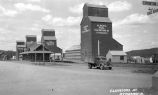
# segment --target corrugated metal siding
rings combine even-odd
[[[80,49],[77,48],[77,50],[73,49],[75,50],[70,50],[66,51],[64,55],[65,55],[64,58],[71,61],[72,60],[81,60],[81,53]]]

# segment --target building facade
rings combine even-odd
[[[111,60],[111,62],[116,63],[127,63],[127,54],[125,52],[121,51],[111,51],[109,50],[106,56],[107,60]]]
[[[145,58],[140,56],[132,56],[132,58],[135,64],[136,63],[143,63],[141,64],[145,63]]]

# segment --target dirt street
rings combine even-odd
[[[150,74],[137,73],[133,73],[128,69],[114,67],[113,70],[86,69],[88,68],[86,64],[77,64],[61,63],[58,65],[45,66],[37,65],[33,65],[21,62],[22,63],[10,62],[6,62],[0,61],[0,95],[118,95],[115,93],[110,93],[110,89],[121,89],[136,88],[134,89],[141,88],[149,88],[151,87],[151,83],[152,75]]]

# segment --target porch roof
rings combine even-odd
[[[43,53],[52,54],[54,52],[48,51],[26,51],[28,52],[23,52],[19,54],[26,54],[39,53]]]

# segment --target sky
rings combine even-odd
[[[123,45],[124,52],[125,51],[135,50],[140,49],[145,49],[158,47],[158,12],[151,15],[147,15],[148,8],[154,6],[148,6],[142,5],[142,0],[0,0],[0,50],[16,50],[16,41],[21,40],[25,41],[25,35],[37,35],[38,42],[40,42],[41,36],[41,29],[55,29],[57,41],[57,45],[61,48],[65,50],[69,48],[73,45],[80,45],[80,23],[82,19],[82,10],[84,3],[96,4],[101,5],[106,5],[109,10],[109,17],[112,21],[113,37],[115,39]],[[158,0],[151,0],[157,2]],[[154,7],[158,9],[158,6]]]

